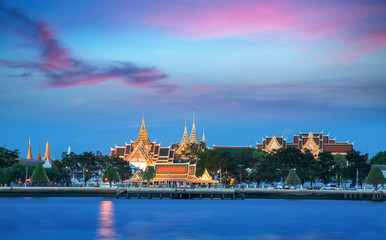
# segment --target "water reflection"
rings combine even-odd
[[[99,210],[98,227],[97,232],[98,234],[97,239],[117,239],[116,226],[114,215],[113,202],[111,201],[101,201],[99,206]]]

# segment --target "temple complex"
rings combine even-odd
[[[154,166],[155,170],[155,178],[150,182],[154,185],[175,186],[182,186],[191,184],[210,183],[218,183],[218,181],[211,179],[208,173],[201,180],[196,177],[196,164],[190,162],[177,163],[176,160],[187,159],[191,159],[193,152],[191,149],[201,151],[206,148],[205,135],[200,142],[195,127],[195,122],[193,116],[193,124],[190,136],[188,134],[185,119],[185,128],[181,142],[174,144],[170,147],[162,147],[155,142],[151,142],[148,135],[145,123],[145,118],[143,113],[142,124],[138,136],[135,142],[131,141],[131,143],[121,147],[115,146],[115,148],[111,148],[111,157],[119,157],[129,162],[137,169],[133,177],[125,182],[136,184],[144,183],[147,182],[142,179],[142,174],[146,169],[147,166]]]
[[[334,155],[339,154],[346,155],[349,151],[353,150],[353,143],[345,142],[337,142],[336,137],[332,139],[329,136],[329,134],[325,135],[324,136],[323,131],[318,133],[314,133],[311,131],[306,133],[299,132],[299,135],[293,135],[293,142],[287,142],[287,138],[283,136],[279,137],[275,135],[271,137],[266,136],[266,137],[262,139],[262,143],[257,143],[257,149],[266,151],[271,152],[283,148],[285,149],[290,148],[295,148],[304,151],[307,149],[312,152],[315,158],[317,158],[319,153],[323,151],[330,151]]]

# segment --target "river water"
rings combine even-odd
[[[367,239],[371,240],[386,239],[386,202],[381,203],[366,201],[300,200],[253,199],[239,200],[197,200],[142,199],[85,198],[0,198],[0,239],[64,239],[68,240],[87,239],[265,239],[269,240],[292,239]]]

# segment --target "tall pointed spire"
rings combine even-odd
[[[206,142],[205,135],[205,129],[204,127],[203,132],[202,142]]]
[[[185,115],[185,126],[184,130],[183,137],[180,144],[184,143],[186,144],[190,144],[190,140],[187,132],[187,126],[186,124],[187,120]]]
[[[145,122],[145,116],[144,105],[144,101],[143,104],[143,117],[142,122],[141,129],[146,129]]]
[[[43,160],[46,162],[43,165],[44,168],[51,168],[52,166],[51,162],[52,160],[50,153],[50,147],[48,139],[46,145],[45,157],[44,155]]]
[[[39,143],[38,154],[36,160],[41,160],[42,159],[40,153],[40,145]]]
[[[29,146],[27,155],[27,159],[33,159],[31,148],[31,136],[29,139]]]
[[[191,143],[196,144],[200,144],[200,141],[197,135],[195,127],[195,111],[193,111],[193,122],[192,131],[190,137],[190,139]]]
[[[43,158],[44,162],[45,161],[48,159],[50,162],[52,159],[50,153],[50,145],[48,140],[47,139],[45,154]]]
[[[147,132],[145,124],[145,120],[144,103],[143,106],[143,116],[141,128],[138,135],[136,142],[137,144],[141,142],[146,145],[146,144],[150,144],[150,142]]]

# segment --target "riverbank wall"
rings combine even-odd
[[[330,200],[364,200],[371,201],[375,199],[381,200],[386,200],[386,192],[363,191],[331,190],[286,190],[282,189],[278,190],[264,189],[200,189],[144,188],[108,188],[56,187],[0,187],[0,197],[101,197],[114,198],[151,198],[190,199],[247,199],[251,198],[272,199],[307,199]]]

